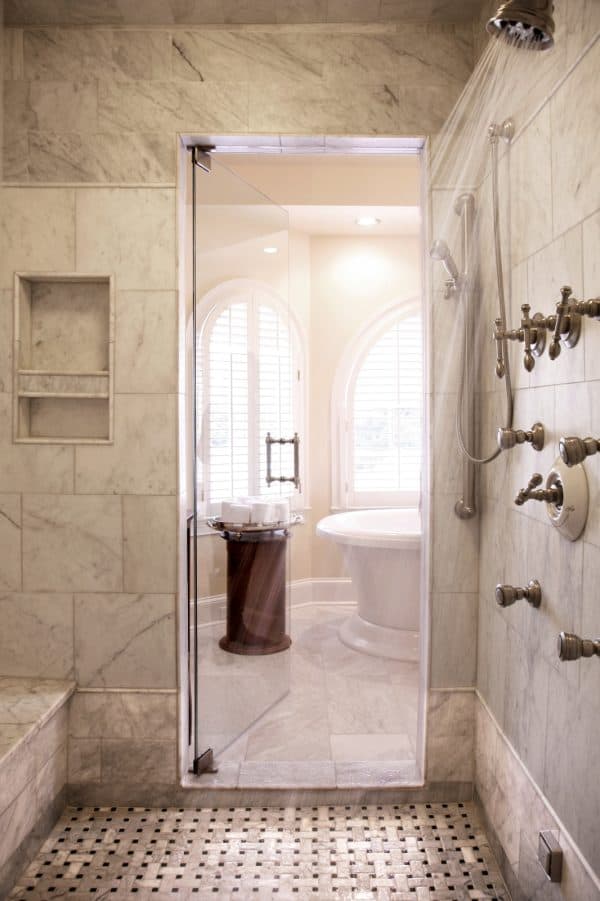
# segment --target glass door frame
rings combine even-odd
[[[369,155],[375,159],[379,156],[418,155],[420,164],[421,255],[424,340],[425,344],[424,367],[424,407],[423,426],[424,460],[421,502],[423,529],[420,646],[420,664],[416,761],[422,784],[425,780],[428,694],[430,689],[430,673],[429,669],[431,605],[431,511],[429,502],[433,460],[429,452],[431,423],[430,374],[433,363],[431,349],[432,334],[431,313],[428,301],[430,290],[426,252],[430,235],[430,190],[429,179],[430,141],[423,137],[409,137],[337,136],[243,135],[179,134],[178,138],[179,154],[178,181],[185,197],[190,154],[209,150],[213,154],[292,155],[335,156]],[[185,501],[180,506],[180,561],[180,616],[179,642],[182,649],[187,641],[188,655],[180,654],[180,756],[182,775],[185,784],[186,773],[194,771],[195,703],[190,690],[189,599],[190,568],[184,565],[189,556],[184,550],[190,547],[188,521],[193,519],[193,528],[197,528],[197,507],[195,517],[189,517]],[[185,217],[179,217],[180,245],[185,243],[186,226]],[[185,321],[185,276],[180,276],[180,289]],[[197,579],[197,561],[192,562],[192,578]],[[186,471],[184,462],[179,472]],[[181,409],[186,410],[185,399]]]

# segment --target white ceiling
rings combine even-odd
[[[414,236],[420,233],[421,218],[419,206],[380,206],[322,205],[289,205],[284,207],[289,213],[291,228],[311,235],[350,235],[373,236],[383,235]],[[372,227],[359,226],[356,222],[357,217],[366,215],[373,216],[380,219],[380,223]]]

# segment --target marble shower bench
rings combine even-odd
[[[0,677],[0,898],[5,897],[20,872],[34,856],[63,810],[66,802],[67,750],[67,723],[68,703],[76,683],[64,681],[6,677]]]

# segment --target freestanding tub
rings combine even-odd
[[[317,534],[330,539],[343,546],[347,567],[357,594],[358,610],[340,626],[340,639],[348,646],[372,655],[408,661],[418,661],[419,652],[421,523],[420,512],[412,508],[349,511],[325,517],[317,525]]]

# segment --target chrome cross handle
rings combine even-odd
[[[535,473],[531,478],[526,488],[519,491],[515,499],[515,503],[518,507],[524,505],[527,501],[532,500],[554,504],[558,506],[562,506],[563,496],[563,491],[560,485],[544,489],[539,488],[543,481],[543,476],[539,473]]]

